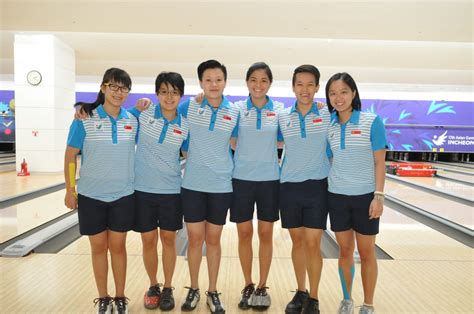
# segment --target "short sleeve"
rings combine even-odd
[[[188,136],[187,137],[183,142],[181,146],[181,149],[186,152],[188,151],[189,147],[190,134],[188,132]]]
[[[70,127],[67,141],[67,145],[75,148],[82,149],[86,134],[85,129],[83,123],[83,121],[76,119],[74,119]]]
[[[179,113],[186,118],[187,118],[189,108],[190,100],[187,100],[179,105],[178,110]]]
[[[382,121],[379,116],[377,116],[372,123],[371,130],[371,140],[372,150],[375,151],[388,148],[387,144],[385,127]]]

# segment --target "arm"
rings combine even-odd
[[[382,215],[383,209],[384,194],[383,193],[384,189],[385,177],[385,156],[386,150],[382,149],[373,152],[374,157],[375,171],[375,193],[374,198],[371,203],[369,209],[369,218],[372,219],[378,218]]]
[[[66,189],[65,204],[69,209],[77,209],[77,200],[76,183],[76,179],[75,181],[76,176],[77,162],[76,163],[78,152],[79,154],[80,149],[69,146],[67,146],[65,154],[64,169],[64,173],[66,185]]]

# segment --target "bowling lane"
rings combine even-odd
[[[451,178],[453,179],[467,182],[471,184],[474,183],[474,176],[465,174],[458,173],[447,171],[443,169],[437,169],[437,174],[444,177]]]
[[[380,232],[377,236],[377,244],[396,260],[421,261],[468,261],[472,259],[472,250],[467,246],[421,223],[398,212],[385,205],[380,226]]]
[[[434,177],[403,177],[397,176],[397,179],[403,181],[416,183],[421,185],[439,190],[441,192],[446,192],[474,201],[473,193],[473,189],[471,186],[457,182],[455,182]],[[390,179],[386,181],[391,181]]]
[[[0,243],[4,242],[12,238],[68,212],[70,211],[64,204],[65,189],[57,192],[33,199],[33,200],[17,204],[13,206],[0,209]]]
[[[461,203],[447,200],[441,196],[435,195],[406,185],[402,182],[398,182],[393,180],[387,180],[385,186],[385,192],[389,195],[432,213],[471,229],[474,229],[474,223],[472,217],[472,207]],[[416,178],[419,179],[431,179],[429,178]]]
[[[19,194],[27,193],[43,188],[53,185],[63,183],[64,181],[64,176],[62,172],[52,174],[34,173],[29,176],[23,177],[18,177],[15,171],[9,171],[11,172],[0,173],[0,184],[1,188],[0,197],[0,201],[6,198],[10,198]]]

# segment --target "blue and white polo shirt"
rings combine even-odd
[[[166,194],[175,194],[180,193],[181,181],[180,150],[188,138],[188,127],[187,120],[178,113],[177,117],[173,120],[169,121],[162,115],[159,103],[150,105],[148,109],[139,114],[139,123],[140,127],[135,160],[135,190],[149,193]]]
[[[330,166],[327,154],[327,129],[330,122],[330,114],[326,106],[319,111],[314,102],[311,109],[304,117],[298,110],[297,112],[296,103],[292,107],[284,109],[280,115],[279,124],[285,144],[284,153],[281,169],[280,182],[302,182],[308,180],[321,180],[328,176]]]
[[[138,121],[133,115],[122,108],[116,119],[107,114],[101,104],[93,112],[93,116],[83,120],[74,120],[71,125],[66,145],[82,150],[82,159],[80,171],[80,179],[77,186],[77,192],[87,197],[106,202],[110,202],[134,193],[134,169],[135,143],[138,125]]]
[[[188,152],[186,166],[182,186],[184,188],[196,191],[212,193],[221,193],[232,192],[232,186],[231,182],[233,166],[233,162],[229,143],[233,130],[237,126],[239,117],[239,110],[223,96],[222,102],[218,108],[213,108],[205,98],[201,105],[192,98],[181,105],[179,110],[183,116],[187,118],[189,127],[190,135]]]
[[[332,120],[328,132],[328,140],[333,158],[328,181],[328,190],[332,193],[348,195],[361,195],[374,192],[375,188],[375,169],[373,152],[387,147],[385,128],[381,119],[375,114],[368,112],[363,112],[354,110],[349,120],[343,124],[339,123],[338,115],[334,112],[332,116]]]
[[[251,181],[267,181],[279,179],[278,150],[277,151],[278,120],[279,112],[285,107],[281,102],[273,101],[267,96],[267,102],[261,109],[253,105],[250,97],[244,100],[234,103],[240,112],[240,116],[239,123],[232,136],[238,138],[234,159],[234,165],[233,178]]]

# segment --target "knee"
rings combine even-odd
[[[94,255],[98,255],[107,254],[108,248],[109,250],[107,241],[105,241],[101,243],[95,243],[92,245],[91,246],[91,254]]]
[[[204,235],[199,234],[195,233],[190,233],[192,234],[188,234],[188,243],[189,247],[193,248],[198,247],[202,247],[204,240]]]
[[[172,232],[167,232],[165,233],[161,233],[161,241],[164,246],[168,247],[172,247],[176,245],[176,233]]]
[[[220,244],[220,237],[218,237],[214,235],[209,235],[207,236],[206,237],[206,245],[209,247],[218,247]]]
[[[239,233],[239,241],[242,242],[250,242],[252,240],[253,234],[253,230],[251,229],[247,229],[243,230],[240,230]]]
[[[269,243],[267,242],[272,242],[273,234],[273,229],[271,228],[263,228],[258,231],[259,237],[260,242],[264,242]]]
[[[303,237],[294,237],[293,236],[292,241],[293,248],[298,249],[304,249],[304,241]]]
[[[367,248],[369,249],[358,250],[361,262],[362,263],[366,263],[371,262],[376,260],[375,252],[375,248]]]
[[[355,248],[353,244],[339,244],[339,253],[341,258],[352,258],[354,251]]]
[[[116,255],[121,254],[125,254],[126,252],[126,246],[125,241],[115,241],[117,242],[109,243],[109,249],[110,253]]]
[[[147,249],[151,249],[156,247],[157,245],[157,237],[155,236],[143,236],[142,234],[142,242],[143,248]]]

